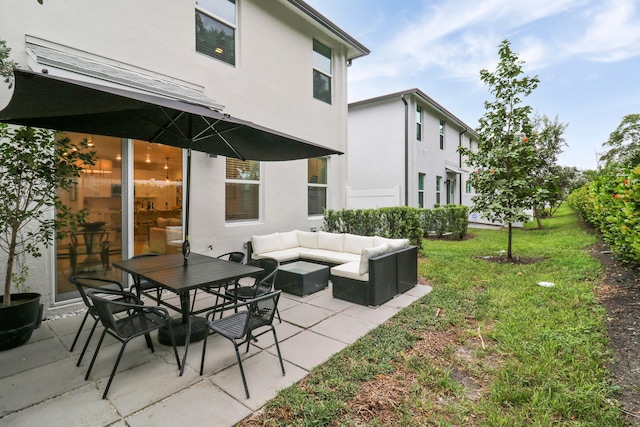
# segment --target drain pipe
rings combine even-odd
[[[458,175],[460,176],[459,189],[459,204],[462,205],[462,196],[463,192],[462,187],[462,172]],[[467,132],[467,128],[465,127],[463,131],[459,133],[459,147],[462,147],[462,135],[466,133]],[[459,167],[462,171],[462,155],[459,151]]]
[[[408,118],[409,120],[408,104],[405,98],[405,94],[402,94],[401,99],[404,104],[405,116],[405,134],[404,138],[405,160],[405,180],[404,184],[405,188],[405,206],[409,206],[408,200],[409,194],[408,185],[409,179],[408,172],[409,162],[409,131],[408,127],[409,125]]]

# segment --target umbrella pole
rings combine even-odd
[[[185,207],[185,238],[182,247],[182,251],[184,259],[184,266],[186,267],[188,264],[188,258],[190,253],[189,232],[189,215],[190,195],[191,161],[191,148],[187,148],[187,171],[185,175],[186,179],[186,189],[185,198],[186,202]]]

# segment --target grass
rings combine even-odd
[[[570,208],[561,208],[553,219],[546,220],[542,231],[529,227],[514,230],[514,256],[542,259],[532,264],[494,263],[481,258],[490,255],[497,256],[506,246],[506,231],[471,229],[474,238],[463,241],[429,240],[424,243],[418,273],[433,283],[433,291],[314,370],[300,383],[284,390],[268,404],[259,418],[248,421],[244,425],[291,426],[357,425],[450,426],[623,426],[619,408],[614,405],[616,388],[609,382],[606,364],[609,359],[603,310],[592,293],[602,273],[599,263],[588,255],[588,247],[595,243],[595,237],[582,230]],[[540,281],[553,282],[553,287],[538,286]]]

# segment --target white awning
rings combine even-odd
[[[99,84],[147,93],[187,102],[203,105],[218,111],[224,110],[224,106],[204,95],[199,86],[195,85],[190,86],[185,82],[179,82],[167,76],[153,75],[105,63],[96,59],[91,59],[36,44],[27,42],[26,50],[32,60],[30,67],[39,74],[45,67],[49,74],[82,80]]]
[[[460,167],[453,164],[447,162],[446,164],[445,162],[445,168],[447,172],[449,172],[459,174],[467,174],[470,172]]]

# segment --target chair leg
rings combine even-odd
[[[103,341],[105,336],[107,332],[106,328],[102,334],[95,351],[85,377],[85,380],[88,380],[93,367],[98,354]]]
[[[234,341],[233,345],[234,344],[236,355],[238,362],[241,374],[244,387],[246,395],[246,398],[249,399],[250,397],[248,388],[242,363],[241,358],[238,347],[238,346]]]
[[[91,340],[96,328],[98,324],[98,320],[96,318],[93,326],[90,332],[84,345],[76,366],[80,366],[82,360],[88,348],[88,346]]]
[[[182,371],[182,365],[178,354],[177,347],[173,330],[171,322],[171,319],[167,324],[169,332],[170,340],[172,344],[173,349],[179,371]]]
[[[279,346],[279,344],[275,329],[272,325],[271,327],[274,337],[274,339],[279,359],[282,371],[283,376],[285,376],[285,370]]]
[[[74,349],[79,337],[81,333],[88,316],[89,316],[89,312],[88,310],[85,314],[85,315],[77,332],[73,342],[70,348],[70,352],[72,352]]]
[[[197,292],[199,290],[195,289],[192,299],[191,312],[195,311],[194,310],[196,298]]]
[[[106,399],[108,392],[114,377],[117,371],[117,368],[119,364],[127,343],[128,343],[128,340],[122,343],[122,346],[119,353],[113,368],[109,379],[102,397],[104,399]]]
[[[148,349],[149,348],[150,348],[152,353],[154,353],[155,352],[153,344],[151,337],[149,333],[146,334],[145,335],[144,334]]]
[[[202,353],[201,360],[200,375],[204,374],[203,373],[203,367],[205,358],[206,348],[209,336],[210,336],[210,329],[207,325],[207,332],[204,339]]]

